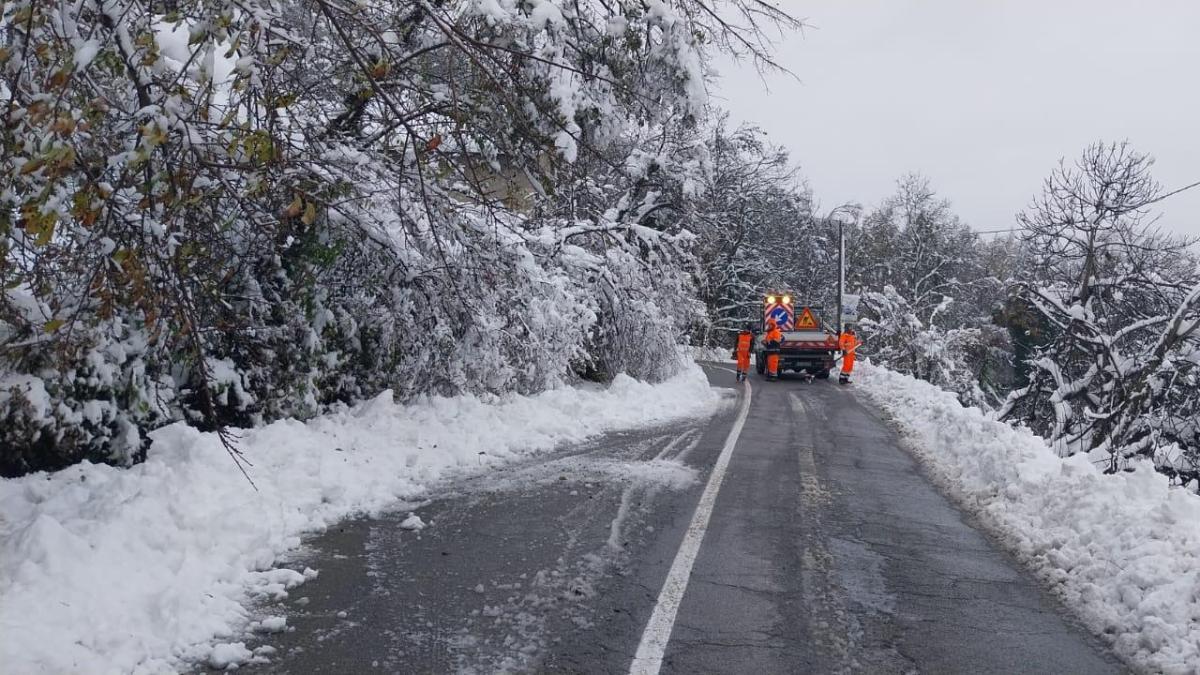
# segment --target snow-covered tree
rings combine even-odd
[[[1152,159],[1123,143],[1099,143],[1088,148],[1074,165],[1060,165],[1046,181],[1043,193],[1019,219],[1032,261],[1011,302],[1033,340],[1027,384],[1012,394],[1001,412],[1004,418],[1022,422],[1049,439],[1062,454],[1088,452],[1114,472],[1136,457],[1154,458],[1166,472],[1195,479],[1200,437],[1200,268],[1186,241],[1156,231],[1150,207],[1162,198],[1161,188],[1151,175]]]
[[[300,414],[392,389],[401,398],[423,393],[534,391],[583,372],[626,372],[654,378],[669,372],[689,299],[690,241],[663,196],[691,189],[700,159],[687,137],[705,114],[705,60],[716,49],[728,50],[770,64],[761,31],[768,25],[795,25],[785,12],[758,1],[444,0],[339,3],[330,0],[98,1],[64,3],[17,0],[0,9],[1,173],[0,208],[0,471],[11,473],[88,458],[127,464],[147,449],[146,430],[179,418],[210,429]]]
[[[988,248],[953,212],[948,201],[939,198],[926,178],[911,174],[898,181],[898,192],[866,215],[859,226],[849,229],[847,249],[847,286],[861,297],[859,310],[863,353],[894,369],[925,379],[959,394],[964,402],[984,406],[1001,401],[1010,370],[1006,335],[992,321],[992,313],[1003,297],[1003,283],[989,270]]]
[[[719,119],[709,132],[706,145],[711,168],[689,213],[689,224],[697,236],[697,277],[706,312],[692,327],[696,344],[729,346],[734,333],[746,327],[757,327],[761,320],[762,298],[765,292],[788,290],[805,302],[820,302],[828,295],[828,278],[832,251],[821,235],[822,225],[813,216],[811,194],[799,178],[785,151],[769,144],[761,130],[745,126],[730,130],[726,119]]]

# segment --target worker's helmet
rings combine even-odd
[[[777,325],[776,321],[772,318],[771,318],[767,320],[767,326],[771,328],[775,328],[778,326]]]

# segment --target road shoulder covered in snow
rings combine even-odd
[[[216,436],[177,424],[155,432],[148,461],[129,470],[85,463],[59,472],[0,481],[0,660],[6,671],[25,673],[165,672],[196,662],[222,667],[257,658],[237,637],[249,630],[283,630],[282,617],[253,617],[245,606],[260,597],[284,598],[289,590],[317,573],[272,568],[278,556],[300,544],[300,535],[318,530],[356,512],[378,512],[403,500],[422,497],[437,480],[486,471],[488,467],[616,430],[646,426],[714,413],[720,403],[699,367],[693,366],[672,380],[654,386],[621,376],[609,387],[562,388],[531,397],[514,396],[487,402],[471,396],[428,399],[410,406],[395,405],[389,392],[352,409],[306,422],[284,420],[245,433],[241,441],[258,492],[241,477]]]
[[[991,420],[977,408],[963,408],[953,395],[927,383],[877,367],[863,365],[857,380],[870,397],[895,420],[909,445],[966,507],[979,514],[1094,632],[1105,637],[1119,654],[1154,672],[1200,673],[1200,496],[1172,486],[1148,464],[1126,474],[1104,475],[1082,455],[1061,459],[1037,435]]]

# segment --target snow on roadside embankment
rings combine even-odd
[[[706,361],[722,363],[730,363],[735,362],[730,349],[721,347],[707,347],[689,346],[685,348],[687,353],[690,358],[696,361]]]
[[[962,408],[954,395],[910,377],[867,365],[858,380],[874,400],[895,419],[913,449],[967,506],[981,515],[1094,631],[1105,636],[1119,653],[1154,672],[1200,673],[1200,497],[1170,484],[1148,464],[1128,473],[1104,475],[1082,455],[1062,459],[1034,434],[992,420],[976,408]]]
[[[395,405],[388,393],[348,411],[308,421],[280,421],[246,433],[240,444],[249,462],[257,493],[239,474],[215,435],[176,424],[157,431],[147,462],[127,470],[87,463],[57,472],[0,481],[0,660],[6,673],[170,672],[198,660],[220,667],[253,657],[238,638],[247,628],[280,629],[278,617],[253,625],[246,604],[258,597],[278,597],[313,574],[271,568],[278,555],[299,545],[300,536],[356,512],[382,510],[399,500],[420,497],[432,482],[456,472],[477,472],[495,464],[610,431],[712,413],[718,400],[697,366],[669,381],[654,386],[620,376],[609,388],[564,388],[529,397],[514,396],[487,403],[471,396],[429,399],[410,406]]]

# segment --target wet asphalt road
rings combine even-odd
[[[1111,673],[1124,668],[932,486],[889,428],[850,388],[828,382],[752,380],[753,402],[721,488],[666,650],[663,673]],[[731,372],[709,367],[712,383],[727,388],[728,404],[713,418],[675,426],[613,435],[471,479],[448,483],[429,503],[408,505],[389,517],[348,521],[311,540],[293,562],[320,570],[320,577],[292,591],[290,599],[261,611],[287,616],[289,629],[261,639],[278,650],[271,663],[250,668],[262,673],[484,673],[501,672],[626,673],[701,492],[732,424],[739,401]],[[411,509],[431,525],[418,533],[399,528]]]

